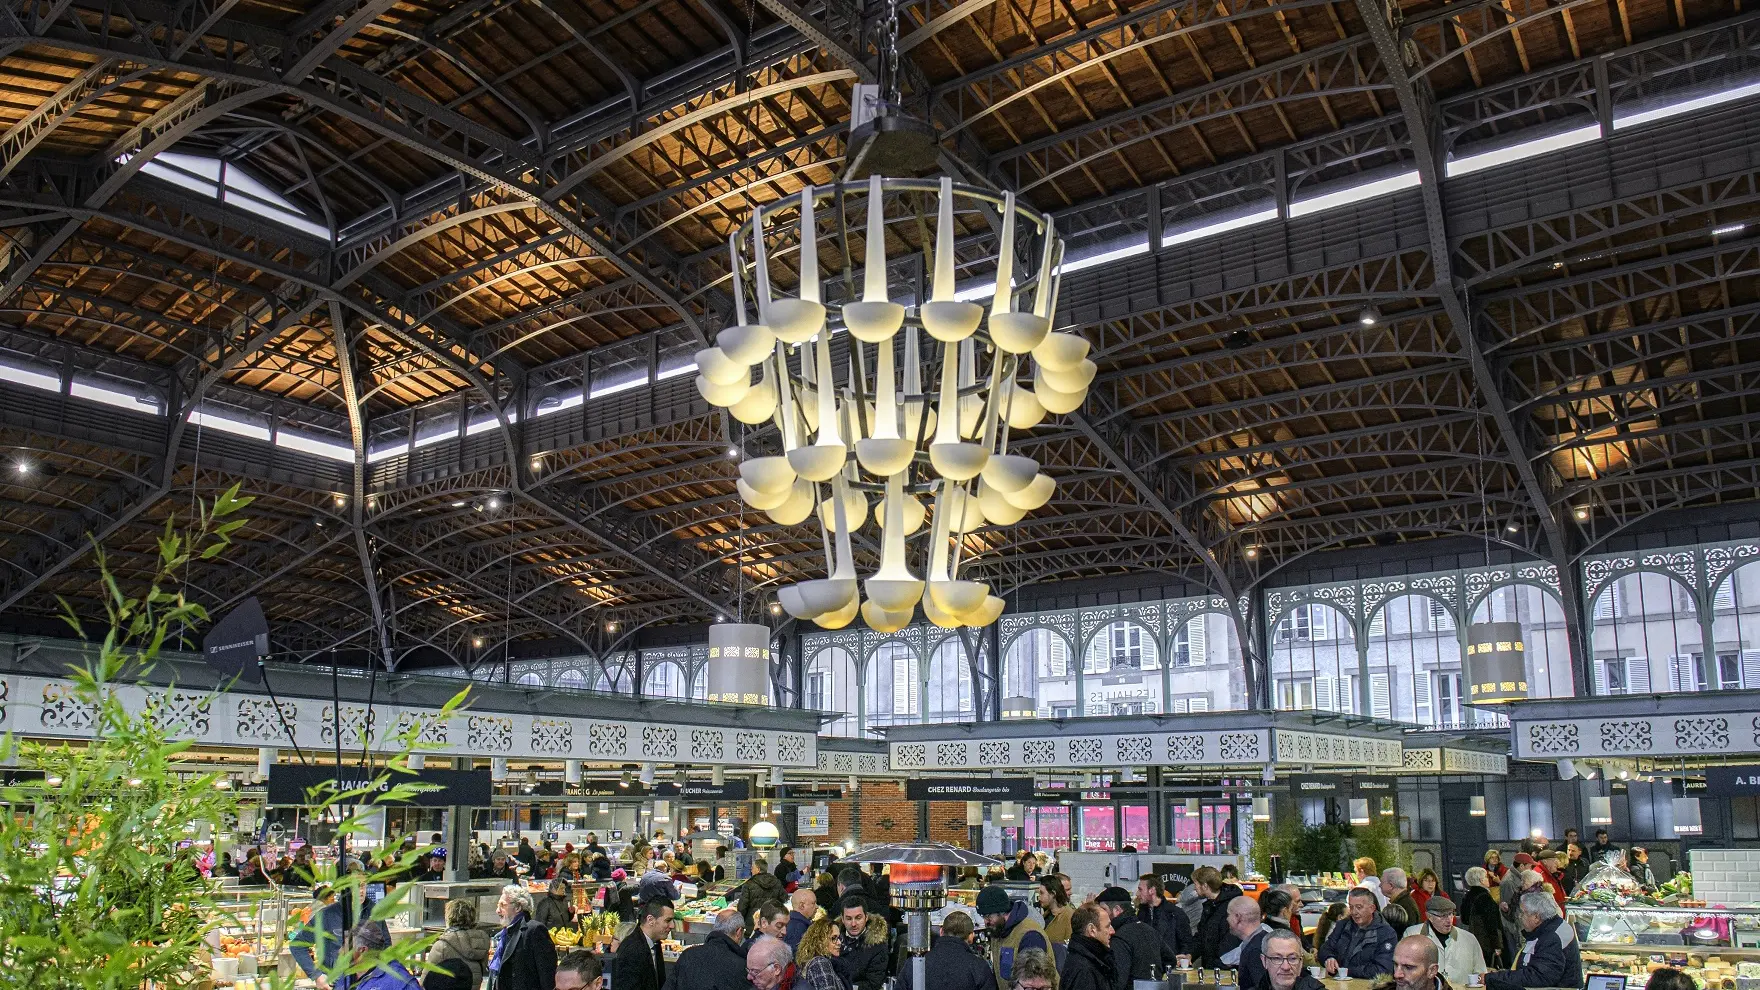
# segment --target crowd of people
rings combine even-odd
[[[545,929],[575,923],[566,885],[581,876],[575,864],[605,855],[595,842],[559,854],[524,843],[510,857],[529,875],[552,878],[550,891],[535,898],[520,883],[506,886],[497,910],[501,928],[492,936],[479,930],[470,902],[449,904],[446,930],[428,954],[424,976],[343,990],[478,990],[552,990],[597,989],[614,972],[618,990],[880,990],[893,981],[898,990],[1125,990],[1136,980],[1157,978],[1174,969],[1234,970],[1234,983],[1247,990],[1318,990],[1317,975],[1393,979],[1397,990],[1510,989],[1582,985],[1581,955],[1563,910],[1576,862],[1620,851],[1579,847],[1570,832],[1561,850],[1532,839],[1505,869],[1495,854],[1465,873],[1459,903],[1429,869],[1411,876],[1363,857],[1353,865],[1361,882],[1325,911],[1312,931],[1303,930],[1300,889],[1280,884],[1247,898],[1232,872],[1202,866],[1176,894],[1153,873],[1139,877],[1133,890],[1115,885],[1074,904],[1069,877],[1025,852],[1002,874],[960,884],[977,888],[974,913],[949,912],[925,957],[926,987],[918,988],[884,873],[851,867],[816,874],[798,869],[788,853],[747,880],[736,903],[717,914],[709,937],[669,963],[661,950],[674,928],[675,869],[703,866],[679,861],[684,849],[644,844],[622,856],[622,872],[640,878],[624,921],[604,958],[580,948],[558,955]],[[322,885],[314,891],[319,935],[295,949],[303,967],[318,957],[332,960],[341,935]],[[1037,882],[1034,902],[1018,899],[996,881]]]

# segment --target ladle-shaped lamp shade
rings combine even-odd
[[[976,498],[967,494],[963,489],[955,488],[949,495],[946,504],[950,531],[957,533],[963,533],[980,528],[986,524],[986,519]]]
[[[1069,370],[1086,358],[1091,344],[1085,337],[1071,333],[1059,332],[1049,334],[1044,340],[1033,348],[1032,355],[1041,367],[1057,370]]]
[[[1041,380],[1036,379],[1034,391],[1040,403],[1048,413],[1060,415],[1070,413],[1080,408],[1086,397],[1086,390],[1070,393],[1062,392],[1052,388]]]
[[[1037,377],[1055,390],[1062,392],[1077,392],[1087,389],[1093,380],[1098,369],[1093,361],[1084,359],[1068,369],[1053,369],[1041,365],[1037,373]]]
[[[731,407],[748,397],[752,389],[748,375],[744,374],[733,382],[728,384],[717,384],[700,373],[695,378],[695,385],[701,396],[712,405],[723,408]]]
[[[845,606],[838,610],[817,615],[812,620],[821,628],[832,630],[844,628],[856,617],[860,603],[859,598],[853,596]]]
[[[811,619],[816,615],[808,610],[797,587],[793,585],[785,585],[778,588],[777,597],[784,610],[790,615],[798,619]]]
[[[1033,481],[1039,470],[1039,465],[1034,459],[1022,455],[1004,454],[993,454],[982,469],[983,482],[990,488],[1005,494],[1020,491]]]
[[[964,617],[964,624],[974,628],[981,628],[989,625],[999,618],[1006,604],[1004,599],[994,595],[987,595],[978,608]]]
[[[854,530],[860,530],[868,521],[869,503],[864,493],[858,490],[850,489],[844,497],[845,516]],[[837,532],[839,527],[836,521],[835,507],[832,498],[826,498],[820,503],[818,511],[821,524],[830,531]]]
[[[943,612],[956,617],[962,617],[982,605],[989,592],[988,585],[975,581],[957,579],[944,581],[929,581],[927,588],[927,596]]]
[[[1009,402],[1005,412],[1005,418],[1010,428],[1016,430],[1024,430],[1033,428],[1043,421],[1047,412],[1031,389],[1017,385],[1011,392]]]
[[[959,348],[957,344],[946,344],[943,364],[938,409],[940,414],[935,442],[929,448],[931,464],[942,477],[955,481],[965,481],[977,476],[989,456],[989,450],[980,444],[961,442],[958,435],[959,418],[956,382],[957,376]]]
[[[795,483],[797,474],[784,457],[780,456],[748,457],[739,464],[739,472],[742,480],[753,489],[762,492],[787,492]]]
[[[890,613],[904,613],[907,624],[911,611],[922,596],[924,582],[909,570],[906,559],[903,508],[905,496],[902,473],[888,478],[886,495],[883,503],[885,513],[882,530],[882,557],[879,570],[864,583],[867,596],[876,607]]]
[[[935,605],[933,601],[929,596],[925,595],[921,601],[922,610],[926,618],[937,627],[951,629],[960,627],[963,623],[957,618],[948,614]]]
[[[1055,492],[1056,487],[1055,482],[1050,476],[1040,473],[1035,476],[1028,485],[1014,492],[1002,492],[1003,498],[1012,505],[1024,511],[1031,511],[1039,508],[1046,504]]]
[[[792,493],[792,486],[783,488],[775,492],[764,492],[751,487],[742,477],[736,480],[736,488],[743,502],[753,509],[767,512],[782,505]]]
[[[786,452],[790,462],[800,476],[812,481],[827,481],[841,470],[847,460],[848,451],[841,437],[838,427],[828,335],[820,334],[816,340],[815,351],[817,359],[817,405],[818,411],[815,443],[811,448],[802,447]]]
[[[744,397],[728,406],[730,414],[741,423],[755,425],[766,422],[773,417],[778,404],[777,391],[773,367],[766,361],[760,382],[750,388]]]
[[[825,324],[826,310],[821,301],[819,282],[820,273],[817,256],[817,236],[814,207],[815,187],[808,184],[802,188],[800,196],[800,264],[801,278],[799,296],[772,300],[765,324],[770,327],[778,338],[790,344],[804,343],[822,330]]]
[[[920,307],[919,315],[925,329],[932,337],[945,343],[953,343],[969,337],[976,329],[984,315],[983,307],[976,303],[955,301],[955,277],[954,260],[955,242],[952,179],[944,176],[941,181],[935,249],[935,267],[930,300]]]
[[[842,308],[845,326],[856,339],[868,343],[883,344],[891,340],[902,325],[905,315],[905,307],[889,300],[886,273],[884,203],[880,175],[870,176],[864,269],[864,294],[861,301],[844,304]]]
[[[742,363],[732,359],[718,347],[700,349],[695,355],[696,366],[702,376],[717,385],[730,385],[742,380],[749,381],[749,363]]]
[[[894,611],[881,608],[872,598],[861,604],[860,612],[867,625],[873,630],[880,633],[891,633],[900,631],[908,626],[914,613],[914,607],[898,611]]]
[[[919,530],[926,518],[927,513],[924,504],[914,496],[907,493],[904,497],[902,506],[903,526],[903,533],[908,537]]]
[[[1025,516],[1025,510],[1017,507],[1008,501],[1001,493],[984,482],[980,482],[976,499],[986,519],[997,525],[1012,525]]]
[[[796,525],[804,521],[812,512],[815,506],[815,486],[804,478],[795,482],[786,500],[774,509],[768,510],[768,514],[772,520],[781,525]]]
[[[756,364],[769,356],[776,339],[774,333],[763,325],[734,325],[722,330],[717,336],[717,346],[730,361],[748,366]]]
[[[988,325],[991,338],[999,350],[1011,354],[1027,354],[1044,341],[1050,330],[1050,320],[1032,313],[1010,312],[991,315]]]

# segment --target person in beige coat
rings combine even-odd
[[[461,987],[475,990],[482,985],[488,956],[490,941],[488,933],[476,927],[477,913],[474,903],[466,899],[455,899],[448,902],[446,910],[447,927],[430,949],[426,957],[430,970],[423,978],[424,990],[442,990]]]

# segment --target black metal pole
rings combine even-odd
[[[339,678],[336,653],[332,648],[330,656],[333,702],[332,713],[335,756],[335,781],[340,781],[343,763],[342,750],[342,731],[343,721],[340,706]],[[339,829],[337,837],[337,868],[339,881],[346,875],[347,848],[347,832]],[[352,931],[354,924],[353,898],[344,896],[342,900],[343,928],[345,933]],[[336,811],[339,816],[344,813],[339,807]]]

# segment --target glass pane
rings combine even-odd
[[[826,647],[810,655],[804,677],[803,707],[812,710],[841,713],[841,717],[825,725],[820,731],[826,735],[852,737],[859,735],[856,716],[858,681],[853,656],[842,647]]]
[[[1312,709],[1342,712],[1356,712],[1359,672],[1355,640],[1348,618],[1341,611],[1323,603],[1292,606],[1280,619],[1272,635],[1273,700],[1275,708],[1287,710]]]
[[[1073,715],[1075,692],[1075,675],[1070,659],[1072,651],[1068,642],[1060,635],[1048,629],[1036,628],[1025,631],[1012,642],[1005,653],[1003,667],[1003,700],[1022,697],[1034,699],[1037,716],[1046,717]]]
[[[1123,844],[1134,846],[1140,851],[1147,851],[1151,844],[1148,809],[1147,805],[1124,805],[1121,810],[1123,838]]]
[[[1238,710],[1246,707],[1246,688],[1243,662],[1235,624],[1230,616],[1220,613],[1202,613],[1189,619],[1176,630],[1168,660],[1170,691],[1163,712],[1175,714],[1222,710]]]
[[[1071,823],[1070,807],[1057,805],[1032,808],[1026,812],[1027,842],[1028,847],[1037,850],[1055,850],[1072,848],[1070,827]]]
[[[1593,655],[1592,672],[1596,694],[1671,692],[1697,692],[1708,688],[1708,671],[1701,645],[1703,639],[1691,590],[1665,574],[1642,572],[1627,575],[1601,589],[1591,607]]]
[[[1091,852],[1117,850],[1116,826],[1113,806],[1101,806],[1085,805],[1081,807],[1082,817],[1081,851]]]
[[[1152,632],[1138,623],[1118,621],[1105,626],[1091,639],[1083,661],[1084,681],[1083,714],[1096,716],[1130,714],[1161,713],[1162,707],[1159,652]]]
[[[1174,846],[1179,852],[1194,853],[1202,852],[1201,831],[1201,815],[1188,815],[1184,800],[1174,800],[1170,806],[1170,820],[1173,824],[1174,836]]]

